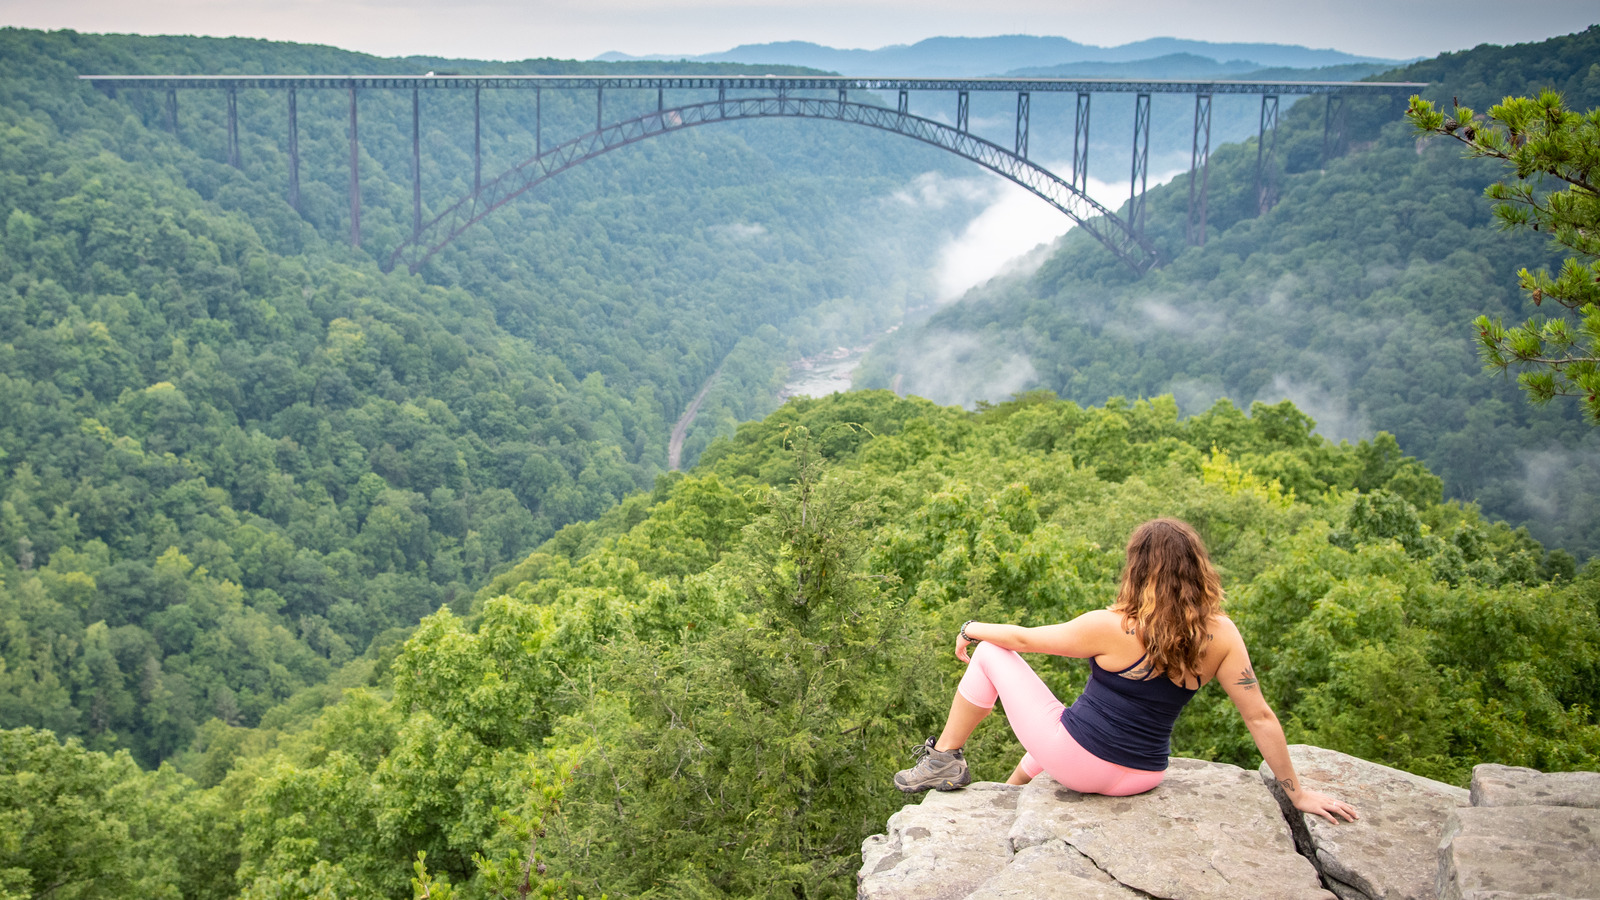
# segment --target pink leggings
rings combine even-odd
[[[992,709],[997,697],[1003,700],[1008,721],[1026,751],[1020,764],[1030,779],[1045,770],[1062,786],[1081,792],[1125,797],[1151,790],[1161,782],[1165,772],[1135,769],[1102,760],[1081,747],[1060,721],[1064,706],[1016,651],[1004,650],[986,642],[977,645],[957,690],[962,697],[983,709]]]

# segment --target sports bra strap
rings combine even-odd
[[[1148,655],[1147,651],[1132,664],[1123,669],[1113,672],[1106,669],[1107,674],[1120,676],[1134,669],[1144,662]]]

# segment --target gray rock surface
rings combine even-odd
[[[1354,806],[1361,818],[1357,822],[1334,825],[1321,818],[1300,814],[1280,789],[1265,762],[1259,767],[1260,778],[1272,791],[1302,853],[1314,859],[1328,885],[1341,900],[1434,900],[1438,841],[1450,812],[1469,803],[1469,791],[1331,750],[1305,745],[1290,745],[1290,757],[1304,787],[1336,796]]]
[[[1446,822],[1437,857],[1437,896],[1442,900],[1583,900],[1600,897],[1600,810],[1547,806],[1512,806],[1508,807],[1471,807],[1454,810]]]
[[[1017,851],[1011,862],[969,896],[967,900],[1036,900],[1040,898],[1071,898],[1075,900],[1142,900],[1148,896],[1124,886],[1096,867],[1090,859],[1063,841],[1053,840]]]
[[[1336,900],[1320,884],[1314,866],[1298,852],[1274,800],[1253,773],[1228,765],[1174,758],[1163,785],[1143,795],[1122,798],[1080,794],[1062,788],[1043,774],[1025,789],[978,783],[961,792],[936,793],[890,817],[887,834],[871,837],[864,844],[858,896],[864,900],[1012,900],[1056,898],[1091,900],[1135,900],[1152,896],[1174,900]]]
[[[863,844],[863,865],[858,875],[858,897],[862,900],[957,900],[971,894],[1009,863],[1014,853],[1006,836],[1016,817],[1015,807],[1022,788],[980,781],[959,792],[929,792],[920,804],[906,806],[889,818],[886,834],[869,837]]]
[[[864,900],[1209,900],[1304,898],[1328,900],[1600,900],[1600,773],[1549,773],[1492,764],[1477,767],[1470,792],[1333,751],[1296,744],[1289,749],[1303,784],[1349,801],[1363,816],[1358,823],[1334,825],[1293,811],[1263,765],[1259,776],[1228,765],[1174,758],[1163,785],[1146,794],[1123,798],[1078,794],[1042,776],[1025,788],[979,782],[960,792],[932,793],[890,817],[886,833],[865,840],[857,894]]]
[[[1600,809],[1600,772],[1573,772],[1545,773],[1529,768],[1482,763],[1474,768],[1471,781],[1471,805],[1476,807],[1553,806]]]
[[[1335,900],[1321,885],[1316,870],[1307,859],[1296,852],[1287,824],[1255,774],[1231,765],[1174,758],[1160,787],[1143,795],[1121,798],[1082,794],[1061,788],[1044,775],[1023,789],[1010,839],[1015,850],[1062,839],[1123,885],[1169,900],[1233,900],[1240,897]]]

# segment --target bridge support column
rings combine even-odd
[[[838,101],[841,105],[847,102],[847,90],[843,88],[838,88]]]
[[[603,88],[597,88],[596,125],[596,131],[598,132],[602,129],[603,119]]]
[[[1150,93],[1138,93],[1136,99],[1128,222],[1130,230],[1134,235],[1142,237],[1145,187],[1147,182],[1148,148],[1150,117]]]
[[[350,212],[350,237],[352,246],[359,249],[361,242],[360,219],[359,162],[357,115],[357,90],[352,81],[349,88],[349,124],[348,128],[350,156],[349,196]]]
[[[288,91],[288,138],[289,178],[288,199],[292,208],[300,212],[299,156],[297,118],[297,98],[296,91],[292,86]]]
[[[1324,166],[1331,158],[1343,154],[1344,148],[1346,119],[1344,98],[1343,94],[1329,93],[1326,100],[1322,160]]]
[[[1195,125],[1192,149],[1187,231],[1190,245],[1204,246],[1207,214],[1207,195],[1209,168],[1209,142],[1212,94],[1196,94]]]
[[[542,89],[536,88],[535,91],[536,107],[535,126],[535,157],[542,155]]]
[[[967,91],[959,91],[957,101],[956,129],[960,132],[967,133],[969,128],[969,114],[970,106],[969,95]]]
[[[238,145],[237,112],[236,91],[231,86],[226,90],[227,120],[227,164],[237,169],[240,168],[240,161]]]
[[[657,98],[658,103],[657,110],[658,113],[664,111],[664,87],[658,87]]]
[[[421,230],[421,183],[420,160],[420,104],[419,91],[414,88],[412,92],[412,161],[413,199],[413,238],[419,237]]]
[[[726,117],[726,91],[725,87],[719,86],[718,91],[718,109],[719,117]]]
[[[898,114],[905,115],[909,112],[908,90],[900,90],[898,96]]]
[[[1017,106],[1015,144],[1015,154],[1025,160],[1028,155],[1028,139],[1030,108],[1030,95],[1026,92],[1019,92],[1017,96]]]
[[[478,194],[481,188],[481,87],[475,87],[473,96],[474,102],[474,172],[473,191],[474,195]]]
[[[1258,156],[1255,169],[1255,192],[1258,215],[1267,212],[1275,202],[1275,177],[1271,169],[1275,163],[1276,135],[1279,106],[1277,95],[1263,95],[1258,140]]]
[[[1082,192],[1086,192],[1091,97],[1089,93],[1081,92],[1076,95],[1077,102],[1074,131],[1074,151],[1072,167],[1072,185]]]
[[[177,108],[177,99],[176,90],[169,88],[166,93],[166,121],[168,129],[172,134],[176,135],[178,131]]]

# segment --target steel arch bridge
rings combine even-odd
[[[1029,190],[1072,219],[1136,271],[1144,271],[1156,262],[1155,250],[1114,213],[1059,176],[986,139],[902,110],[840,100],[780,96],[715,100],[659,110],[605,126],[536,154],[481,185],[481,189],[464,197],[428,223],[389,256],[385,271],[403,263],[414,274],[431,256],[496,209],[549,178],[609,152],[657,136],[701,125],[750,119],[779,117],[829,120],[861,125],[909,137],[959,155]]]
[[[789,118],[846,122],[906,136],[959,155],[1027,189],[1071,218],[1138,274],[1158,262],[1143,234],[1152,94],[1194,94],[1194,137],[1189,175],[1188,240],[1195,245],[1205,243],[1212,95],[1249,94],[1262,97],[1254,188],[1259,212],[1265,212],[1277,199],[1273,177],[1280,95],[1325,97],[1323,158],[1340,153],[1344,143],[1346,96],[1402,97],[1428,86],[1420,83],[1372,82],[1118,80],[1110,79],[694,75],[592,76],[518,75],[427,76],[321,75],[84,75],[78,77],[113,96],[123,88],[164,90],[167,127],[178,134],[178,90],[220,90],[226,95],[227,162],[240,167],[236,97],[240,90],[287,91],[288,201],[300,210],[297,90],[348,91],[350,241],[362,247],[357,92],[378,90],[411,92],[412,235],[386,257],[385,272],[403,262],[413,274],[434,254],[494,210],[551,177],[618,148],[692,126],[760,118]],[[438,90],[470,90],[473,95],[473,189],[439,215],[423,223],[419,93]],[[1136,93],[1129,198],[1123,217],[1086,196],[1091,101],[1095,93]],[[532,90],[535,96],[534,155],[486,182],[482,176],[480,94],[484,90]],[[1071,177],[1065,179],[1029,160],[1030,97],[1035,93],[1076,93]],[[541,136],[543,90],[595,92],[594,130],[546,149]],[[1015,93],[1015,144],[1010,149],[970,133],[969,93]],[[606,125],[605,93],[619,90],[656,92],[655,111]],[[909,113],[910,92],[955,93],[955,126]],[[897,108],[848,101],[849,90],[898,93]],[[666,106],[665,91],[715,91],[717,100]],[[728,97],[730,89],[755,96]]]

